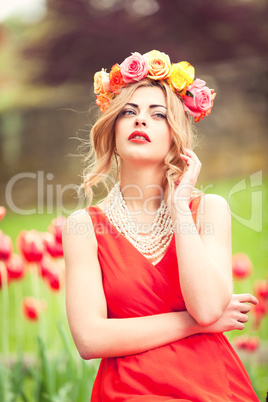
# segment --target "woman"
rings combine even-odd
[[[67,272],[66,287],[67,314],[72,335],[80,355],[85,359],[102,358],[91,396],[91,401],[148,401],[235,402],[258,401],[244,367],[222,332],[244,328],[251,303],[256,305],[257,301],[251,294],[232,295],[231,246],[231,218],[227,203],[221,196],[203,194],[194,188],[202,165],[192,149],[193,139],[188,114],[193,115],[197,121],[210,113],[215,95],[201,80],[194,80],[194,68],[186,62],[171,64],[167,55],[156,50],[143,55],[135,52],[120,65],[114,65],[109,75],[103,70],[95,74],[95,91],[102,115],[91,130],[92,150],[88,159],[95,158],[85,173],[84,187],[92,198],[92,186],[105,179],[111,169],[111,163],[115,161],[116,183],[104,200],[96,206],[92,206],[71,215],[66,222],[63,237]]]

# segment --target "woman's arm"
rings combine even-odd
[[[232,262],[231,239],[231,216],[229,207],[224,198],[216,195],[209,194],[202,197],[198,208],[197,223],[199,230],[194,224],[189,205],[189,199],[198,177],[201,164],[194,152],[186,149],[187,155],[180,155],[186,160],[188,167],[175,190],[169,197],[169,204],[175,228],[175,236],[181,288],[187,310],[201,326],[207,326],[217,321],[230,301],[232,293]]]
[[[205,326],[209,325],[217,320],[222,314],[231,299],[232,291],[232,263],[231,240],[231,218],[227,202],[222,197],[209,194],[202,197],[199,205],[197,217],[197,222],[200,222],[200,234],[194,224],[190,208],[185,205],[181,211],[176,214],[176,229],[175,236],[181,288],[186,305],[187,310],[196,320],[200,325]]]
[[[68,218],[63,231],[63,241],[66,266],[66,305],[69,324],[73,338],[81,357],[85,359],[124,356],[143,352],[181,339],[200,332],[222,332],[234,329],[242,329],[248,317],[244,314],[250,310],[250,306],[235,300],[231,303],[217,323],[207,328],[201,327],[187,311],[161,314],[142,317],[121,319],[107,319],[107,306],[102,284],[102,277],[97,255],[97,243],[91,219],[85,210],[72,215]],[[244,295],[243,301],[257,303],[256,299],[250,295]]]
[[[251,310],[251,306],[247,303],[251,303],[257,306],[258,301],[255,297],[250,294],[233,294],[230,302],[224,311],[222,315],[219,320],[212,324],[206,327],[205,326],[201,332],[210,333],[218,333],[225,332],[233,330],[243,330],[248,319],[247,313]]]
[[[119,319],[107,319],[107,306],[102,284],[102,276],[97,254],[97,242],[90,216],[84,211],[70,215],[63,229],[63,242],[66,267],[66,305],[69,324],[74,341],[81,356],[85,359],[105,357],[123,356],[142,352],[189,336],[198,332],[200,328],[194,319],[186,312],[174,312],[143,317]]]

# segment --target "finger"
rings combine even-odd
[[[181,159],[182,159],[187,162],[192,160],[191,159],[189,156],[182,154],[180,154]]]
[[[188,168],[190,168],[190,166],[193,173],[193,176],[195,176],[197,171],[198,172],[199,172],[201,167],[201,164],[196,162],[196,161],[186,155],[180,154],[182,161],[183,159],[186,163]]]
[[[245,314],[240,314],[238,318],[238,321],[242,323],[244,323],[248,322],[249,319],[247,315]]]
[[[248,293],[247,294],[243,294],[235,295],[241,303],[251,303],[255,305],[259,303],[258,302],[257,298],[252,295]]]
[[[199,159],[195,153],[187,148],[185,149],[185,154],[179,154],[182,155],[186,156],[191,159],[194,163],[195,164],[199,166],[200,165],[201,167],[201,163]]]
[[[196,163],[198,160],[197,156],[192,152],[187,150],[186,150],[184,155],[191,160]]]
[[[246,303],[247,304],[241,304],[243,303],[239,304],[239,309],[241,312],[242,313],[246,314],[250,312],[251,308],[251,305]]]
[[[193,164],[193,173],[195,177],[198,177],[202,164],[201,163],[197,156],[193,151],[186,149],[187,150],[186,152],[190,157],[191,160]]]
[[[200,161],[195,152],[187,148],[185,148],[187,154],[191,156],[191,158],[195,159],[196,161],[200,162]]]
[[[241,330],[243,330],[245,328],[245,324],[238,321],[237,324],[236,324],[234,329]]]

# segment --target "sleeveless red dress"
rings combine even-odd
[[[253,389],[248,375],[240,360],[225,336],[221,334],[208,334],[200,333],[166,345],[152,349],[142,353],[122,357],[102,359],[94,384],[90,401],[97,402],[136,402],[172,402],[176,401],[185,402],[248,402],[259,401]],[[157,265],[152,264],[112,225],[99,207],[91,206],[86,209],[91,216],[98,244],[98,256],[102,272],[103,286],[107,302],[109,318],[127,318],[186,310],[180,287],[178,265],[177,261],[174,235],[164,256]],[[189,200],[194,223],[198,206],[202,194]]]

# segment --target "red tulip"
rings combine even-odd
[[[61,281],[60,274],[54,271],[54,272],[51,271],[49,276],[48,279],[48,284],[51,289],[52,290],[56,291],[60,290],[61,285]]]
[[[261,318],[266,315],[267,311],[267,306],[264,299],[263,298],[259,298],[258,301],[259,303],[257,305],[253,305],[252,308],[252,313],[256,316]]]
[[[56,263],[48,257],[44,257],[40,263],[41,273],[42,276],[45,280],[51,290],[55,290],[56,291],[60,290],[61,286],[63,282],[64,273],[62,267],[58,264]]]
[[[268,299],[268,280],[260,280],[255,282],[254,287],[255,293],[257,298],[260,297],[258,298]]]
[[[257,336],[253,337],[249,337],[248,335],[243,335],[236,338],[235,337],[234,344],[237,349],[238,349],[247,351],[252,352],[256,350],[259,346],[259,339]]]
[[[232,259],[232,263],[233,277],[237,279],[242,279],[247,277],[251,274],[253,270],[253,266],[251,261],[247,255],[242,253],[238,253],[234,255]]]
[[[43,258],[44,250],[44,246],[40,233],[34,230],[29,230],[31,231],[23,231],[19,234],[18,241],[18,247],[21,252],[26,260],[29,262],[39,262]]]
[[[42,260],[41,260],[39,264],[40,266],[40,270],[41,276],[45,279],[50,275],[51,265],[52,264],[51,260],[48,256],[44,256]]]
[[[51,233],[54,235],[56,242],[61,243],[62,243],[62,232],[64,224],[66,220],[67,219],[63,216],[60,216],[52,220],[51,224],[48,229],[50,233]]]
[[[43,301],[41,301],[32,297],[27,297],[25,298],[24,298],[22,306],[23,310],[23,314],[25,318],[31,321],[37,321],[39,318],[40,314],[46,307],[46,303]]]
[[[0,207],[0,221],[3,219],[6,213],[6,211],[5,207],[1,206]]]
[[[247,342],[248,336],[246,335],[241,335],[243,336],[236,337],[233,341],[234,344],[237,349],[246,349],[247,347]]]
[[[251,337],[249,338],[247,347],[248,351],[252,351],[251,352],[256,350],[259,346],[259,339],[256,335],[255,337]]]
[[[63,251],[62,242],[60,242],[56,241],[56,238],[50,233],[44,233],[43,236],[44,243],[47,251],[53,258],[58,258],[63,257]]]
[[[11,240],[10,236],[6,235],[0,230],[0,259],[3,260],[7,260],[10,256],[12,254],[13,248],[12,240]]]
[[[14,254],[6,261],[6,265],[8,276],[11,279],[18,279],[23,277],[24,275],[25,270],[24,267],[24,262],[21,256],[16,254]]]
[[[258,304],[253,306],[252,308],[253,320],[253,328],[256,330],[260,328],[262,320],[263,320],[268,311],[268,306],[266,301],[265,303],[265,299],[261,298],[258,299],[259,303]]]
[[[5,263],[4,262],[0,260],[0,290],[5,282],[7,285],[9,281],[9,277],[7,272]]]

